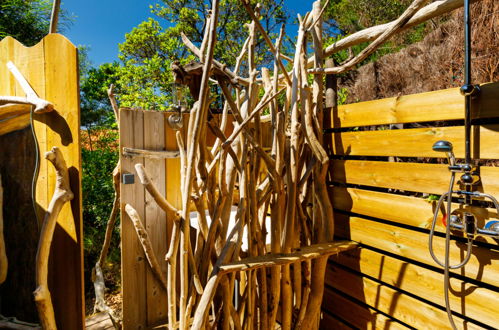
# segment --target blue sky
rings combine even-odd
[[[149,6],[157,1],[151,0],[88,0],[84,1],[80,0],[62,0],[62,7],[75,16],[75,21],[68,31],[63,32],[75,45],[85,45],[90,47],[89,55],[90,59],[94,65],[99,65],[106,62],[111,62],[117,60],[118,50],[118,43],[123,43],[125,34],[129,32],[141,22],[145,20],[152,15],[149,10]],[[313,0],[286,0],[286,5],[295,18],[297,13],[303,14],[311,10],[312,6]]]

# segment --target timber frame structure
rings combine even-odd
[[[200,61],[183,67],[177,63],[171,68],[177,83],[187,85],[195,102],[190,111],[166,112],[119,109],[112,86],[108,92],[120,131],[120,159],[113,174],[116,193],[102,251],[92,274],[96,296],[95,310],[109,314],[115,326],[127,329],[205,329],[210,328],[237,329],[396,328],[449,328],[448,318],[452,313],[456,328],[492,328],[498,325],[494,302],[499,302],[499,250],[495,238],[485,236],[473,241],[473,251],[465,268],[450,271],[450,301],[444,301],[443,271],[432,262],[427,241],[433,215],[440,220],[451,216],[420,196],[443,194],[448,184],[448,167],[438,159],[443,155],[431,149],[436,140],[451,140],[458,159],[464,155],[463,112],[465,100],[457,88],[338,106],[336,75],[349,71],[396,33],[463,6],[461,0],[415,0],[396,21],[361,31],[323,48],[321,1],[314,2],[312,11],[300,19],[294,58],[280,54],[284,28],[274,43],[259,23],[259,7],[241,0],[250,17],[247,40],[233,70],[214,59],[220,1],[213,0],[202,44],[196,45],[182,34],[183,43]],[[0,105],[0,137],[32,125],[39,151],[45,152],[36,184],[37,219],[43,219],[37,259],[35,300],[39,311],[39,323],[46,329],[80,329],[84,328],[82,264],[81,177],[76,48],[60,35],[50,34],[38,45],[27,49],[8,36],[0,42],[0,82]],[[473,101],[473,154],[482,179],[474,188],[481,193],[499,196],[499,171],[481,160],[499,160],[498,133],[499,103],[499,83],[481,84],[481,93]],[[105,304],[103,269],[118,211],[121,216],[121,235],[123,319]],[[479,227],[498,218],[497,210],[486,204],[467,206],[455,199],[453,215],[474,213]],[[273,69],[255,67],[255,42],[260,35],[275,58]],[[0,283],[9,276],[4,224],[0,209]],[[367,41],[371,42],[360,54],[337,65],[329,57],[337,52]],[[209,86],[214,82],[221,88],[225,102],[222,114],[211,114]],[[465,251],[463,234],[454,232],[449,256],[453,263],[459,261]],[[437,225],[433,245],[438,256],[450,248],[444,237],[445,226]],[[0,186],[0,201],[5,209],[4,187]],[[385,129],[393,124],[407,125],[399,129]],[[424,128],[410,128],[413,123],[424,124]]]

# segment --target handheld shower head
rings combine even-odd
[[[440,152],[445,152],[449,162],[450,167],[455,165],[455,156],[454,156],[452,143],[448,141],[442,140],[438,140],[440,141],[435,142],[432,147],[433,151]]]

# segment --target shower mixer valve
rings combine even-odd
[[[487,201],[491,201],[499,215],[499,204],[496,198],[489,194],[473,191],[470,187],[477,183],[480,179],[476,172],[476,168],[469,164],[457,164],[452,145],[449,141],[440,140],[435,143],[432,148],[435,151],[445,153],[448,159],[449,164],[448,168],[451,173],[451,184],[447,193],[443,194],[440,198],[435,213],[435,219],[439,211],[441,205],[446,198],[448,204],[452,202],[452,196],[458,196],[462,201],[464,198],[464,204],[470,206],[473,200]],[[468,238],[473,239],[475,235],[491,236],[499,239],[499,221],[494,220],[490,221],[482,228],[478,227],[476,216],[471,212],[467,211],[463,213],[453,212],[447,215],[449,220],[447,225],[453,230],[462,231]],[[460,178],[460,182],[467,189],[459,190],[453,190],[454,179],[456,173],[463,173]]]

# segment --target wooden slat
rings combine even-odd
[[[0,106],[0,120],[3,120],[8,118],[17,116],[29,113],[31,109],[32,105],[22,104],[8,104]]]
[[[417,94],[409,95],[364,102],[349,104],[340,106],[337,111],[333,110],[331,118],[333,123],[333,127],[336,128],[403,123],[463,119],[464,115],[464,98],[459,92],[458,88],[449,89]],[[478,105],[473,108],[473,118],[487,118],[499,116],[499,83],[491,83],[481,85],[482,92],[476,102]]]
[[[388,156],[411,157],[432,157],[441,158],[446,157],[443,153],[432,151],[432,145],[439,140],[445,140],[450,141],[453,145],[455,154],[457,158],[464,158],[464,126],[455,126],[453,127],[434,127],[410,129],[379,130],[373,131],[364,131],[337,133],[333,133],[333,154],[338,155],[361,156]],[[499,158],[499,144],[495,142],[499,137],[499,125],[488,125],[486,126],[478,126],[476,130],[472,128],[472,153],[475,158],[490,159],[494,159]],[[479,146],[474,151],[474,146]]]
[[[167,252],[167,241],[165,237],[166,229],[166,214],[157,204],[149,194],[145,192],[145,224],[151,243],[160,266],[166,277],[167,268],[167,264],[164,257]],[[147,267],[147,284],[146,288],[147,300],[147,326],[167,321],[167,296],[161,284]],[[161,150],[165,149],[165,133],[164,116],[162,112],[148,111],[144,111],[144,149]],[[150,177],[152,182],[163,196],[165,195],[165,164],[164,159],[158,159],[144,158],[144,164],[145,168]]]
[[[391,221],[402,224],[416,227],[429,229],[433,219],[434,209],[436,206],[436,201],[430,202],[422,198],[372,191],[361,189],[351,188],[331,187],[330,193],[334,208],[341,210]],[[487,221],[497,219],[498,215],[495,209],[489,209],[474,207],[469,208],[454,203],[451,210],[469,210],[475,214],[478,226],[482,229]],[[445,228],[442,223],[442,212],[440,212],[435,230],[438,232],[445,232]],[[491,244],[496,244],[496,241],[490,237],[481,238]]]
[[[331,286],[339,290],[356,299],[364,302],[368,305],[394,317],[394,318],[418,329],[451,329],[446,312],[422,301],[367,278],[359,276],[334,265],[329,264],[326,273],[326,283]],[[466,322],[462,318],[455,316],[454,319],[458,329],[480,329],[482,328],[470,322]]]
[[[54,146],[58,146],[64,156],[69,172],[71,189],[75,196],[71,203],[65,204],[59,215],[52,245],[52,263],[53,285],[65,289],[52,297],[58,318],[59,328],[84,328],[83,263],[83,241],[81,191],[80,114],[79,110],[78,61],[77,48],[63,36],[58,34],[49,34],[44,38],[45,98],[54,104],[55,111],[44,114],[45,118],[47,137],[45,145],[39,141],[41,155]],[[48,195],[50,200],[54,189],[56,180],[54,167],[49,165],[47,173]],[[32,86],[39,91],[43,86]]]
[[[337,318],[327,313],[322,313],[321,318],[319,330],[328,330],[332,329],[339,330],[351,330],[352,328]]]
[[[444,275],[439,273],[365,248],[361,248],[330,257],[333,261],[366,275],[427,300],[445,307],[444,294]],[[496,303],[499,303],[499,292],[491,290],[451,278],[450,302],[452,310],[493,327],[497,325]]]
[[[28,113],[1,121],[0,122],[0,136],[6,134],[22,129],[23,129],[30,125],[30,114]]]
[[[323,303],[322,308],[346,321],[352,325],[359,329],[410,329],[401,323],[382,314],[369,307],[365,307],[353,301],[342,296],[331,289],[326,287],[324,293]]]
[[[446,164],[433,164],[388,162],[347,160],[333,160],[331,163],[333,181],[337,182],[362,185],[373,186],[403,190],[436,194],[442,194],[448,190],[450,175]],[[480,185],[475,188],[479,191],[484,192],[494,195],[499,195],[499,167],[480,167],[481,180]]]
[[[166,173],[165,177],[166,191],[166,198],[172,205],[178,209],[182,209],[182,203],[180,191],[180,159],[166,159]],[[166,149],[171,151],[178,150],[176,139],[176,131],[171,128],[170,127],[167,122],[169,115],[165,115],[165,141]],[[187,128],[188,122],[188,116],[184,116],[184,126],[181,130],[184,137],[184,144],[187,144],[186,135]],[[171,228],[172,221],[170,225]]]
[[[428,234],[412,230],[365,219],[358,217],[351,217],[341,214],[335,215],[336,228],[336,232],[339,237],[352,240],[372,247],[435,267],[439,267],[430,256],[428,249]],[[499,287],[499,279],[496,275],[499,271],[499,251],[495,250],[491,250],[483,247],[473,246],[473,252],[471,257],[465,268],[450,271],[489,284]],[[466,247],[464,243],[458,243],[451,241],[450,254],[451,264],[455,264],[463,258]],[[443,260],[445,239],[441,237],[435,237],[433,242],[435,253],[440,260]]]
[[[145,329],[147,325],[147,295],[144,291],[146,284],[146,263],[144,254],[132,223],[124,209],[125,204],[131,204],[137,211],[141,219],[145,219],[144,190],[137,178],[134,184],[121,184],[121,260],[122,287],[123,305],[123,325],[125,329]],[[140,148],[144,148],[143,115],[143,111],[125,110],[120,110],[120,151],[123,147]],[[137,162],[143,163],[145,159],[137,158],[131,160],[120,156],[122,173],[135,173],[134,164]]]
[[[302,247],[302,248],[290,253],[270,254],[246,258],[232,263],[220,266],[220,273],[226,273],[240,271],[247,271],[267,267],[288,265],[294,263],[333,254],[335,254],[357,247],[356,243],[348,241],[338,241],[333,243],[325,243]]]

